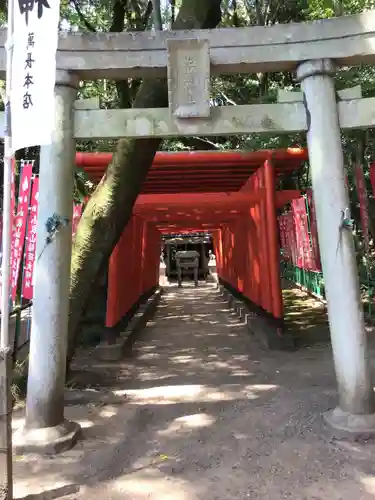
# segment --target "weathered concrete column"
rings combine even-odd
[[[55,91],[55,128],[51,146],[41,147],[40,166],[40,183],[38,215],[36,261],[29,364],[25,426],[16,437],[15,443],[17,450],[50,453],[54,453],[70,448],[75,442],[79,429],[77,424],[64,420],[64,390],[65,382],[69,303],[69,289],[72,239],[73,182],[75,157],[74,122],[74,103],[78,81],[74,76],[58,70]],[[48,233],[47,225],[54,222],[61,225],[54,234]]]
[[[367,354],[367,345],[363,311],[359,291],[358,275],[352,233],[345,224],[348,213],[349,201],[344,179],[344,165],[336,96],[332,75],[335,69],[331,60],[304,61],[298,68],[297,73],[304,94],[308,126],[307,135],[314,200],[316,209],[318,231],[326,293],[333,355],[339,393],[339,407],[324,416],[334,429],[351,435],[371,433],[375,432],[374,397]]]

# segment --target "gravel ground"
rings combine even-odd
[[[74,449],[50,459],[33,456],[15,458],[15,497],[36,500],[58,498],[89,500],[96,498],[112,500],[230,500],[234,499],[357,500],[375,499],[374,444],[356,445],[329,442],[324,437],[321,413],[336,404],[336,391],[330,349],[323,345],[293,353],[266,352],[252,340],[243,324],[230,312],[215,287],[206,285],[199,288],[167,289],[153,322],[149,323],[130,355],[120,363],[98,363],[82,353],[75,365],[75,387],[66,395],[66,417],[81,422],[85,437]],[[22,423],[22,411],[13,418],[15,429]]]

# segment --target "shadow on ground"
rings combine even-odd
[[[346,448],[330,444],[323,438],[321,412],[335,406],[336,390],[330,350],[322,346],[291,353],[265,352],[251,338],[245,326],[227,309],[227,304],[211,284],[196,289],[187,285],[184,289],[167,288],[153,322],[149,323],[134,347],[132,355],[118,363],[99,363],[82,351],[75,363],[73,388],[66,392],[66,416],[81,423],[85,437],[75,448],[52,459],[37,457],[15,457],[15,490],[17,499],[32,493],[32,500],[51,499],[60,490],[67,499],[88,500],[96,496],[104,499],[167,500],[295,499],[366,500],[375,498],[375,480],[372,463],[373,445]],[[22,412],[14,418],[14,428],[22,424]],[[62,488],[76,488],[71,493]]]

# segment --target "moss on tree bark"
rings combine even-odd
[[[68,361],[72,358],[81,317],[86,305],[98,274],[117,243],[131,215],[133,206],[160,144],[161,139],[120,139],[117,144],[113,159],[100,183],[88,202],[78,227],[73,245],[71,273],[69,330],[68,347]],[[215,28],[221,19],[220,0],[184,0],[172,29],[185,30],[203,28]],[[144,80],[133,104],[133,108],[147,108],[164,107],[168,106],[167,93],[167,84],[165,79]]]

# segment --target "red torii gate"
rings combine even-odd
[[[109,327],[115,326],[142,296],[148,294],[158,285],[161,244],[161,234],[197,231],[209,231],[213,234],[218,276],[223,284],[236,290],[282,325],[283,311],[279,267],[279,246],[276,210],[292,199],[300,196],[300,191],[276,191],[278,176],[297,170],[307,158],[307,150],[297,148],[290,148],[283,150],[264,150],[255,152],[211,151],[199,152],[157,153],[134,207],[132,217],[110,258],[108,277],[107,312],[106,323]],[[94,182],[99,182],[113,156],[108,153],[76,153],[76,164],[83,168]]]

